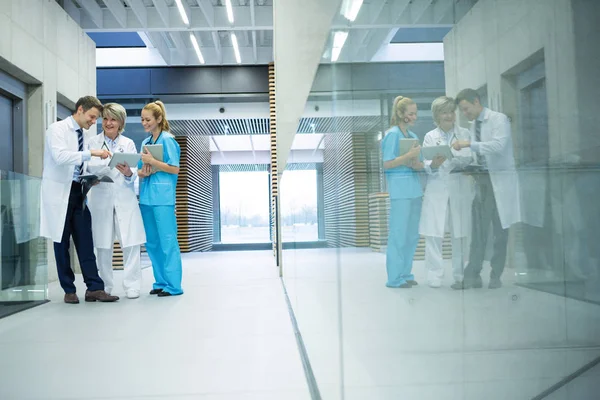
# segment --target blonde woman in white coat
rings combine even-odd
[[[105,289],[109,294],[113,289],[113,268],[112,263],[114,238],[117,237],[123,250],[124,262],[124,270],[123,287],[127,297],[131,299],[139,297],[141,285],[141,272],[140,245],[146,242],[145,233],[134,185],[137,178],[137,166],[130,167],[125,164],[118,164],[114,169],[108,168],[109,160],[93,160],[87,164],[87,171],[93,174],[108,175],[115,183],[101,183],[93,187],[88,195],[88,206],[92,215],[92,227],[94,242],[97,254],[99,274],[105,283]],[[118,153],[137,153],[136,146],[132,140],[122,135],[127,115],[123,106],[115,103],[109,103],[104,106],[102,123],[103,131],[89,142],[89,150],[95,149],[106,148],[113,154]]]
[[[456,282],[463,282],[463,242],[470,232],[471,222],[471,205],[473,197],[472,181],[470,177],[459,173],[450,173],[455,169],[464,167],[472,162],[472,157],[470,149],[466,148],[459,151],[451,150],[454,156],[451,160],[440,157],[425,161],[425,169],[428,174],[428,179],[424,197],[423,206],[419,229],[419,233],[425,237],[425,262],[428,273],[428,283],[430,287],[437,288],[441,286],[445,272],[442,251],[442,243],[445,232],[450,232],[452,239],[452,261],[453,277]],[[444,96],[435,99],[432,105],[432,113],[437,128],[427,133],[423,143],[423,148],[430,146],[451,145],[456,141],[469,139],[470,135],[469,131],[456,125],[456,105],[454,99]]]

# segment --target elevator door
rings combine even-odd
[[[0,171],[14,171],[14,156],[13,133],[13,101],[5,96],[0,95]]]

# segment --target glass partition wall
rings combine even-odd
[[[361,54],[370,38],[394,36],[390,30],[384,34],[350,29],[337,61],[330,58],[338,29],[332,30],[305,110],[312,116],[316,107],[328,111],[329,129],[316,129],[323,134],[323,165],[324,237],[328,248],[314,249],[288,248],[283,251],[283,277],[321,398],[326,399],[585,399],[597,396],[600,349],[600,253],[596,241],[600,218],[600,135],[597,130],[598,114],[591,109],[598,81],[587,64],[598,65],[597,53],[582,52],[599,33],[583,29],[594,2],[560,0],[523,2],[516,8],[508,1],[480,0],[450,24],[438,41],[443,47],[443,60],[414,62],[400,61],[357,63],[347,54]],[[442,117],[456,120],[453,132],[467,135],[456,140],[489,143],[471,147],[469,162],[433,167],[415,168],[413,181],[400,186],[389,162],[399,157],[398,131],[390,130],[400,120],[391,121],[396,96],[410,97],[416,107],[416,120],[407,125],[421,146],[442,145],[455,140],[438,135],[431,141],[441,117],[431,110],[433,101],[441,96],[455,97],[469,87],[480,99],[466,98],[485,107],[475,114],[464,105]],[[301,203],[302,194],[281,190],[281,204]],[[567,45],[583,55],[580,61],[566,61],[562,51]],[[432,218],[437,221],[439,241],[426,240]],[[417,204],[407,212],[397,205],[398,199],[413,198]],[[293,177],[287,169],[282,178],[282,189]],[[405,272],[402,257],[414,258]],[[417,34],[404,27],[396,35]],[[394,44],[383,41],[381,46],[391,52]],[[566,12],[554,14],[555,6]]]
[[[39,237],[39,223],[40,179],[31,177],[13,172],[0,171],[0,254],[1,258],[0,267],[0,318],[42,303],[46,301],[48,276],[47,261],[47,244],[45,239]]]

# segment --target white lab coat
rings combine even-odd
[[[515,168],[515,161],[513,153],[513,146],[510,123],[506,115],[484,108],[484,115],[481,127],[481,141],[479,145],[479,153],[485,157],[490,176],[500,220],[503,228],[507,229],[513,224],[521,221],[520,193],[518,175]],[[471,142],[475,142],[475,121],[470,128]],[[475,154],[476,159],[479,154]]]
[[[452,149],[454,158],[446,161],[436,170],[431,168],[431,160],[425,160],[425,169],[428,174],[428,178],[424,196],[422,212],[420,222],[419,233],[424,236],[443,237],[447,227],[448,206],[450,205],[450,216],[452,220],[452,236],[456,238],[469,236],[471,229],[471,207],[474,194],[472,177],[459,173],[450,173],[453,169],[467,166],[473,161],[470,148],[466,148],[459,151]],[[426,134],[422,147],[441,145],[445,144],[444,134],[439,127]],[[449,133],[452,144],[457,140],[469,140],[469,131],[464,128],[456,127]]]
[[[132,179],[128,182],[123,175],[116,168],[110,169],[109,164],[111,158],[103,160],[96,158],[87,163],[87,173],[101,175],[108,175],[115,183],[100,183],[92,188],[87,196],[89,209],[92,215],[92,228],[95,247],[101,249],[111,249],[115,238],[113,226],[114,221],[113,214],[116,213],[119,230],[117,234],[122,240],[121,247],[126,248],[131,246],[140,245],[146,242],[145,232],[137,198],[135,193],[134,184],[137,177],[137,168],[131,168],[133,172]],[[132,140],[120,134],[117,140],[117,150],[126,153],[137,153],[136,146]],[[106,140],[102,132],[88,142],[88,149],[101,149]]]
[[[61,242],[64,229],[69,198],[75,167],[81,164],[83,159],[83,152],[78,152],[78,136],[75,130],[80,128],[71,116],[64,120],[52,123],[46,132],[43,162],[43,168],[41,188],[40,233],[42,237],[50,238],[55,242]],[[84,150],[89,139],[90,131],[84,131]],[[85,170],[87,162],[83,165]]]

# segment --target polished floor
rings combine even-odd
[[[139,299],[131,300],[124,298],[113,304],[86,303],[67,305],[62,302],[62,292],[56,283],[50,285],[50,303],[0,320],[0,399],[144,400],[157,399],[182,400],[253,400],[310,399],[308,390],[280,280],[272,263],[272,252],[246,253],[204,253],[184,255],[184,296],[161,298],[147,295],[152,282],[151,269],[144,269],[143,295]],[[81,299],[84,293],[83,283],[78,280],[78,293]]]
[[[415,262],[413,270],[420,285],[411,289],[386,289],[385,256],[367,249],[341,249],[290,250],[284,252],[284,279],[322,397],[326,399],[390,399],[436,400],[440,399],[505,400],[531,399],[600,355],[600,306],[517,286],[515,270],[506,269],[504,276],[504,287],[496,290],[484,289],[457,291],[448,288],[452,281],[449,259],[444,287],[437,289],[427,288],[423,261]],[[600,367],[587,372],[588,385],[573,383],[569,389],[555,393],[553,400],[593,399],[600,390]],[[485,284],[490,271],[487,266],[483,275]]]
[[[496,290],[482,289],[459,292],[450,289],[451,273],[440,290],[426,287],[423,262],[415,262],[414,271],[421,285],[409,290],[385,288],[385,256],[366,249],[285,250],[285,283],[319,390],[323,400],[390,400],[394,399],[505,400],[531,399],[600,355],[600,306],[515,285],[515,270],[505,271],[503,288]],[[161,399],[239,400],[311,399],[280,280],[272,261],[272,251],[199,253],[184,255],[184,296],[160,299],[146,294],[152,284],[151,269],[144,269],[144,294],[137,300],[122,299],[116,304],[82,303],[78,305],[63,305],[61,291],[56,283],[50,284],[50,303],[0,320],[0,399],[140,400]],[[600,388],[600,368],[596,366],[551,395],[552,400],[594,399]]]

